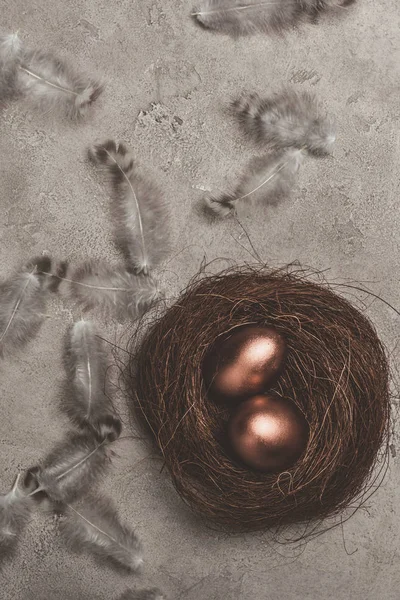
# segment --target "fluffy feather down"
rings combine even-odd
[[[84,310],[90,310],[96,308],[114,317],[120,322],[128,318],[135,319],[142,315],[162,297],[154,280],[150,277],[138,276],[129,272],[122,267],[112,267],[103,263],[87,262],[77,267],[71,274],[70,295]]]
[[[0,357],[11,351],[24,347],[38,332],[45,318],[47,294],[47,279],[41,272],[51,270],[51,260],[47,257],[40,257],[30,262],[20,273],[0,284]]]
[[[35,468],[34,477],[39,485],[32,494],[44,491],[50,499],[56,502],[68,503],[84,495],[97,481],[105,472],[110,463],[112,453],[111,449],[107,447],[106,440],[99,442],[94,436],[86,434],[75,434],[69,436],[66,440],[57,445],[39,468]]]
[[[164,600],[165,596],[157,589],[149,589],[137,590],[129,589],[124,592],[117,600]]]
[[[160,189],[141,172],[136,163],[131,151],[122,143],[117,144],[114,140],[110,140],[89,149],[89,156],[92,161],[104,167],[111,178],[114,196],[112,206],[112,212],[115,228],[115,237],[127,260],[129,268],[138,273],[147,274],[165,258],[169,247],[169,217],[167,204]]]
[[[82,320],[74,324],[68,336],[67,346],[65,356],[65,364],[68,377],[65,393],[62,398],[62,409],[70,418],[72,422],[80,427],[92,430],[101,438],[107,437],[110,442],[118,438],[121,430],[120,422],[116,419],[111,401],[107,389],[108,354],[94,324],[90,321]],[[107,435],[104,428],[114,425]]]
[[[61,525],[62,532],[70,546],[80,551],[84,549],[89,550],[101,558],[106,559],[131,571],[135,571],[139,569],[143,562],[142,546],[135,534],[130,528],[120,522],[117,512],[110,499],[97,496],[87,499],[84,506],[76,508],[69,506],[65,520]]]
[[[334,123],[328,118],[312,93],[306,92],[297,92],[291,88],[267,98],[262,98],[256,94],[244,94],[232,103],[232,110],[238,119],[246,134],[257,143],[283,149],[291,147],[300,149],[306,148],[310,154],[318,155],[329,154],[332,150],[335,139]]]
[[[202,0],[195,8],[192,14],[199,24],[203,27],[236,36],[253,34],[258,32],[270,34],[279,33],[296,25],[302,17],[302,10],[298,0]]]
[[[271,205],[275,205],[283,198],[288,196],[294,184],[296,174],[303,159],[303,153],[297,149],[256,158],[251,161],[234,191],[213,195],[205,196],[205,210],[219,217],[226,217],[236,210],[243,203],[253,203],[260,202]]]
[[[26,491],[20,485],[20,481],[21,475],[18,475],[12,488],[6,495],[0,495],[0,550],[6,547],[8,548],[14,545],[17,541],[19,535],[24,527],[27,523],[32,509],[32,500],[27,496]]]

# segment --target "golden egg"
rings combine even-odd
[[[286,399],[271,395],[258,395],[245,401],[238,406],[231,418],[228,429],[230,442],[234,452],[241,461],[253,469],[265,472],[280,472],[293,466],[304,452],[307,444],[308,436],[308,425],[304,416],[294,403]]]
[[[284,339],[276,329],[269,327],[262,327],[249,325],[233,329],[227,334],[216,341],[204,362],[204,375],[207,388],[214,394],[234,400],[244,396],[255,395],[264,391],[278,375],[282,367],[286,351],[286,344]]]

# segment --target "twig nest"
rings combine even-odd
[[[327,285],[311,281],[302,271],[254,269],[245,268],[231,270],[195,281],[182,296],[150,329],[143,339],[129,370],[128,384],[136,416],[146,424],[162,454],[175,486],[181,496],[194,510],[220,526],[233,530],[257,530],[328,517],[347,507],[352,501],[361,499],[368,489],[371,473],[388,430],[390,401],[388,364],[384,349],[370,321],[346,300],[332,291]],[[266,473],[253,470],[237,459],[229,444],[228,427],[231,416],[230,407],[216,402],[208,395],[203,376],[203,362],[216,340],[234,328],[248,324],[275,329],[285,340],[287,348],[284,368],[270,391],[278,397],[291,399],[307,422],[309,431],[305,451],[291,467],[280,472]]]

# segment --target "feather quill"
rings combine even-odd
[[[160,590],[156,589],[144,589],[140,590],[128,589],[117,599],[120,600],[164,600],[165,596],[161,592]]]
[[[22,51],[22,46],[21,41],[17,34],[10,34],[8,35],[0,35],[0,102],[14,97],[17,92],[17,81],[18,69]]]
[[[162,296],[153,278],[140,276],[131,273],[122,267],[112,267],[102,263],[86,262],[76,268],[72,273],[70,281],[70,296],[85,310],[90,310],[96,308],[114,317],[120,322],[128,318],[135,319],[141,316],[155,304]]]
[[[208,195],[204,198],[206,211],[218,217],[226,217],[236,211],[240,204],[261,202],[265,204],[275,205],[282,199],[288,196],[294,184],[296,174],[303,159],[303,153],[299,150],[290,150],[252,159],[245,172],[235,189],[231,192],[227,192],[214,195]]]
[[[61,525],[61,530],[68,544],[79,551],[85,549],[90,551],[102,558],[110,561],[131,571],[137,571],[143,563],[143,557],[142,545],[133,531],[128,527],[121,523],[115,508],[109,499],[98,496],[88,498],[83,507],[75,508],[69,505],[65,521]]]
[[[156,185],[141,173],[131,152],[122,142],[118,144],[111,139],[102,144],[94,146],[89,149],[89,157],[95,163],[103,166],[111,177],[114,196],[112,206],[112,212],[115,228],[115,237],[128,262],[128,267],[138,273],[147,274],[165,258],[169,248],[168,215],[167,205],[162,193]]]
[[[302,10],[299,0],[268,0],[264,1],[256,0],[204,0],[195,7],[192,15],[201,26],[235,36],[248,35],[260,32],[269,34],[274,33],[281,33],[285,30],[294,27],[302,17]]]
[[[116,419],[111,401],[107,393],[106,384],[106,379],[108,364],[108,355],[103,342],[98,335],[97,329],[91,321],[81,320],[74,324],[69,334],[65,358],[66,369],[68,376],[67,389],[62,398],[62,409],[68,415],[72,422],[80,427],[94,431],[100,439],[106,437],[110,442],[119,437],[121,430],[120,421]],[[110,431],[106,431],[108,427]]]
[[[48,271],[51,267],[51,261],[49,257],[44,256],[33,260],[18,274],[0,284],[0,358],[10,351],[24,347],[38,332],[45,318],[47,291],[46,278],[42,275],[42,271]]]
[[[32,508],[32,500],[27,496],[26,491],[20,485],[20,480],[21,476],[19,473],[12,488],[6,495],[0,495],[0,550],[12,547],[17,541],[19,535],[28,521]]]
[[[113,453],[107,445],[107,438],[100,442],[94,435],[86,434],[73,434],[56,446],[40,466],[33,469],[29,472],[37,482],[37,487],[31,492],[31,496],[44,491],[53,502],[69,503],[84,495],[107,470]]]
[[[291,147],[300,149],[305,148],[312,155],[328,155],[332,150],[335,139],[335,133],[333,121],[328,118],[312,93],[308,92],[298,92],[292,89],[287,89],[268,98],[262,98],[256,94],[245,94],[233,102],[231,107],[246,134],[257,143],[283,149]]]

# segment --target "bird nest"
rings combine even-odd
[[[189,286],[177,303],[153,324],[133,352],[127,383],[136,417],[146,425],[161,453],[177,490],[192,509],[218,525],[231,530],[251,531],[326,518],[349,506],[352,501],[363,498],[372,485],[371,475],[388,431],[390,409],[389,368],[384,349],[371,322],[345,299],[332,291],[328,285],[314,282],[304,275],[287,270],[246,269],[231,270],[197,280]],[[306,451],[294,466],[284,472],[275,474],[255,472],[236,462],[224,442],[229,410],[207,396],[202,371],[204,358],[218,336],[234,327],[248,324],[275,327],[286,339],[288,352],[284,370],[271,390],[277,394],[292,399],[305,416],[309,425],[309,438]]]

